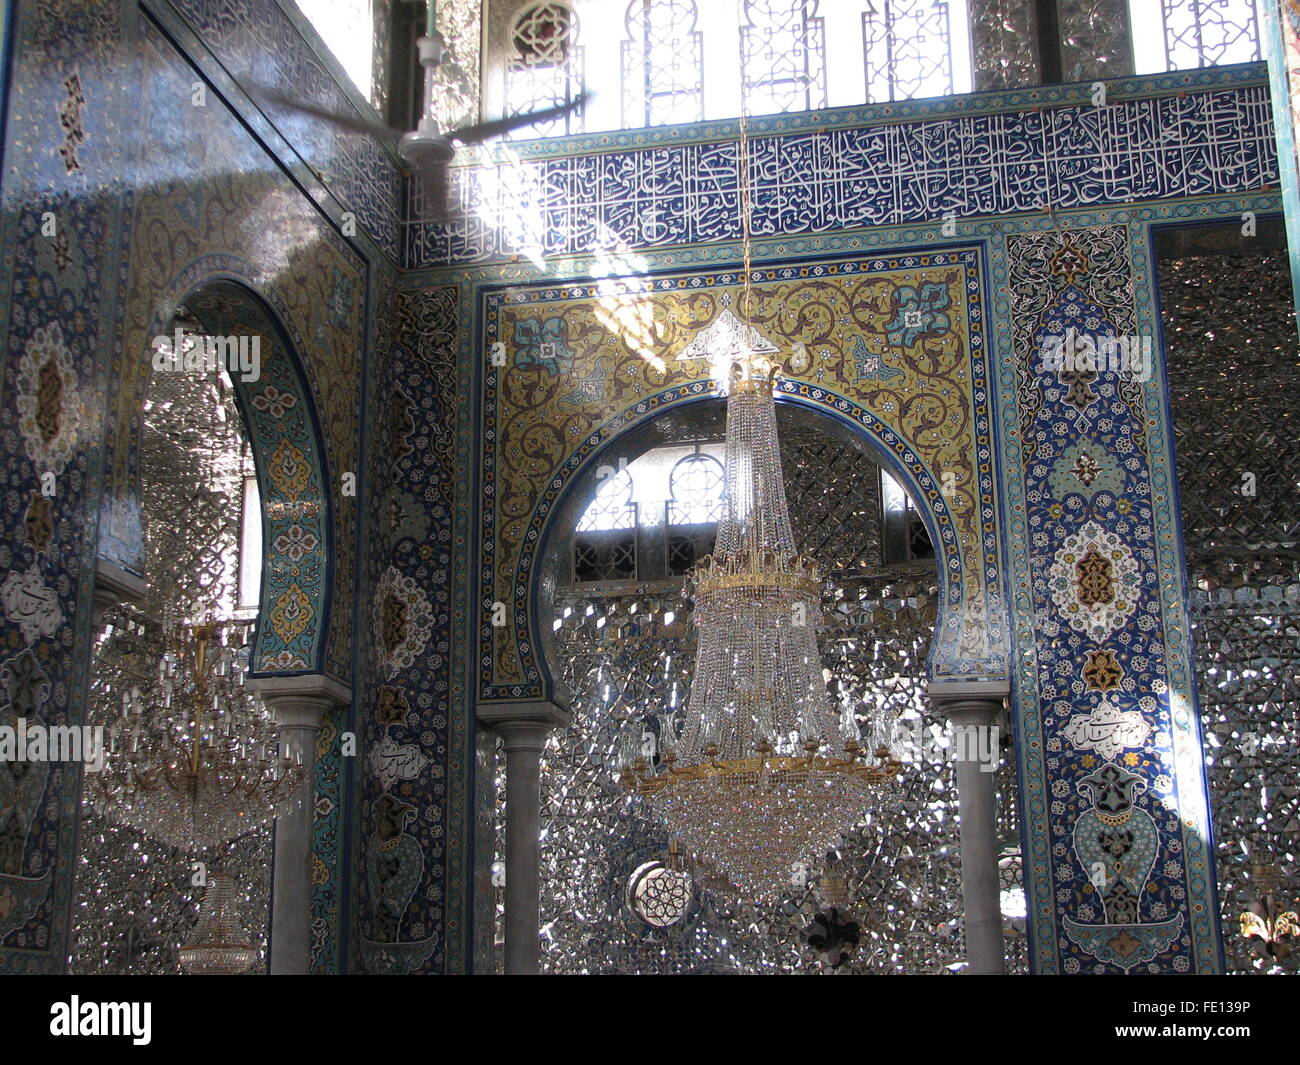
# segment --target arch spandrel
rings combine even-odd
[[[485,359],[481,484],[494,486],[484,497],[479,557],[483,618],[480,634],[480,698],[544,697],[551,685],[537,647],[535,574],[558,502],[579,474],[612,448],[621,435],[677,405],[716,397],[718,368],[694,354],[709,345],[692,344],[726,313],[738,314],[787,359],[777,398],[816,406],[855,428],[913,491],[935,542],[945,591],[931,671],[935,678],[1006,673],[1006,650],[989,636],[1002,601],[982,291],[977,250],[959,250],[758,269],[744,314],[737,274],[724,272],[539,284],[485,293]]]

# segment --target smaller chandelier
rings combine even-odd
[[[277,757],[278,739],[274,723],[256,695],[244,685],[246,625],[228,624],[231,638],[223,643],[221,624],[205,623],[188,627],[189,638],[179,650],[162,656],[155,681],[146,695],[137,688],[122,694],[121,717],[109,727],[110,743],[103,771],[88,776],[97,808],[109,818],[186,852],[214,848],[229,842],[285,811],[298,797],[304,774],[300,758]]]
[[[240,921],[234,898],[235,878],[223,873],[210,873],[198,923],[189,942],[178,949],[180,968],[186,975],[234,975],[247,971],[257,959],[257,953]]]

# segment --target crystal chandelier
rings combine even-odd
[[[782,475],[773,392],[777,349],[751,325],[752,244],[749,140],[743,90],[737,161],[743,232],[742,319],[727,309],[717,317],[718,334],[710,338],[716,377],[728,379],[725,444],[726,476],[724,507],[713,554],[702,559],[692,574],[697,658],[680,738],[675,711],[660,719],[657,760],[652,764],[641,735],[626,733],[620,754],[621,778],[628,790],[646,795],[653,811],[697,861],[731,883],[747,902],[775,902],[820,861],[864,812],[873,789],[897,780],[901,764],[890,751],[879,719],[874,743],[862,744],[852,706],[835,713],[824,682],[815,629],[820,616],[821,580],[814,562],[796,550]]]
[[[87,775],[97,807],[106,816],[185,852],[212,849],[239,837],[282,812],[297,797],[304,774],[300,760],[277,757],[278,740],[272,720],[253,692],[244,685],[247,624],[206,622],[176,629],[189,634],[179,651],[168,651],[159,662],[156,681],[145,696],[138,687],[122,694],[120,716],[109,728],[110,745],[102,772]]]
[[[621,754],[621,777],[627,789],[647,795],[652,809],[696,859],[727,880],[750,902],[775,901],[861,817],[873,789],[896,780],[901,766],[877,730],[876,744],[862,745],[851,706],[836,714],[827,695],[816,637],[822,584],[814,561],[799,554],[794,541],[780,461],[773,388],[778,366],[768,357],[777,351],[749,324],[724,311],[729,336],[717,336],[714,365],[729,376],[726,421],[726,485],[724,507],[713,554],[701,560],[692,575],[697,658],[680,739],[675,713],[661,720],[657,764],[650,764],[639,735],[627,735]],[[745,319],[751,320],[751,212],[749,143],[743,93],[737,163],[743,230],[742,305]]]
[[[699,563],[693,575],[694,620],[698,636],[697,660],[680,738],[672,718],[661,724],[657,766],[648,761],[636,735],[624,743],[622,779],[628,788],[648,796],[652,809],[694,856],[726,877],[744,896],[755,901],[775,899],[789,889],[792,872],[818,862],[865,810],[872,788],[896,777],[901,765],[885,746],[862,746],[853,712],[835,713],[826,690],[816,636],[822,586],[815,564],[795,548],[781,472],[772,384],[775,371],[752,357],[732,380],[727,402],[725,503],[714,552]]]
[[[186,975],[230,975],[244,973],[257,960],[257,952],[243,928],[234,901],[235,878],[222,873],[210,873],[199,920],[190,941],[178,949],[180,967]]]

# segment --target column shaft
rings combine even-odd
[[[316,747],[325,712],[335,707],[349,705],[352,691],[344,685],[320,674],[287,677],[253,678],[250,683],[274,715],[279,731],[281,752],[301,761],[305,773],[297,802],[275,819],[269,970],[273,974],[308,974],[310,970],[312,878],[311,862],[313,853]]]
[[[992,773],[976,758],[960,758],[955,765],[959,797],[962,886],[965,908],[965,927],[969,972],[977,974],[1004,974],[1005,966],[997,855],[996,808]],[[978,730],[987,725],[961,725],[954,728],[959,752],[979,750]]]
[[[506,756],[505,896],[505,973],[510,974],[535,974],[539,972],[540,834],[540,758],[550,726],[539,721],[501,722],[495,727],[503,740]]]
[[[506,792],[504,926],[504,968],[506,974],[535,974],[540,971],[539,940],[541,792],[540,785],[541,758],[550,729],[569,724],[569,713],[551,701],[523,703],[481,703],[476,710],[478,721],[501,737],[506,757]]]
[[[300,754],[305,776],[300,788],[299,803],[275,819],[270,974],[308,974],[310,969],[311,862],[314,824],[315,774],[315,750],[320,724],[283,726],[280,731],[282,752],[296,759]]]
[[[968,974],[1002,974],[1006,972],[1001,912],[994,774],[998,756],[996,734],[990,731],[1003,705],[1002,693],[985,695],[939,695],[931,688],[931,697],[938,712],[947,717],[953,727],[955,773],[959,799],[962,887]]]

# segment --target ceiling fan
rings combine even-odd
[[[455,156],[457,145],[477,144],[517,129],[556,119],[583,107],[592,94],[584,92],[566,103],[532,112],[505,117],[441,132],[434,112],[435,94],[438,87],[438,68],[448,57],[445,41],[436,28],[436,0],[428,0],[426,34],[417,39],[419,60],[424,72],[421,116],[415,130],[405,131],[350,114],[316,106],[266,86],[253,86],[256,95],[275,104],[317,117],[339,127],[367,134],[387,143],[396,143],[398,155],[407,163],[420,187],[426,218],[437,222],[451,219],[448,165]]]

